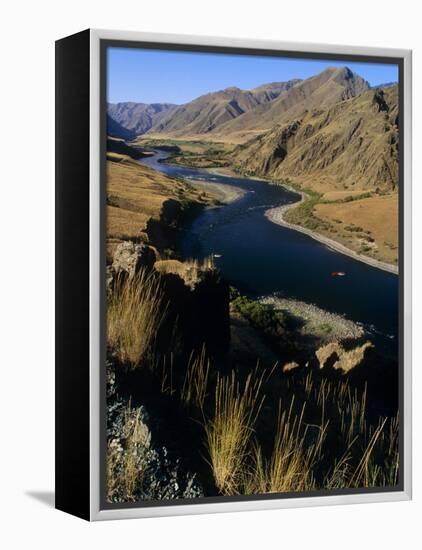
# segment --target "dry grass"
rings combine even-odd
[[[193,404],[203,411],[204,403],[207,393],[210,365],[210,360],[207,358],[205,346],[203,346],[201,352],[196,355],[192,352],[188,365],[181,393],[181,398],[184,403],[188,405]]]
[[[234,370],[230,376],[224,377],[218,376],[215,395],[215,412],[213,420],[206,423],[205,428],[207,445],[215,483],[220,492],[227,495],[236,494],[240,485],[249,452],[249,445],[253,434],[255,422],[264,398],[259,397],[263,376],[257,376],[255,372],[249,375],[242,390]]]
[[[147,274],[142,270],[135,277],[118,280],[108,301],[107,314],[107,335],[108,343],[121,362],[130,364],[133,368],[139,365],[148,352],[152,349],[157,332],[165,316],[166,304],[164,303],[159,280],[157,276]]]
[[[372,426],[367,420],[367,395],[366,388],[361,392],[351,389],[347,381],[330,382],[325,379],[315,381],[311,373],[303,381],[301,397],[296,397],[293,385],[288,408],[280,405],[272,454],[266,458],[261,447],[254,436],[254,425],[262,403],[258,397],[262,384],[246,385],[242,393],[234,377],[219,379],[217,388],[215,414],[214,420],[206,425],[207,440],[215,483],[220,492],[227,495],[298,492],[319,489],[354,488],[381,486],[394,486],[398,483],[399,467],[398,438],[398,418],[379,418],[378,424]]]
[[[317,428],[313,427],[317,434],[314,444],[308,445],[307,440],[308,432],[311,428],[303,420],[305,408],[305,403],[299,415],[293,415],[294,396],[289,407],[286,411],[280,406],[273,452],[269,461],[264,460],[260,447],[255,444],[254,457],[254,466],[251,474],[247,474],[245,480],[245,492],[249,494],[270,493],[279,493],[310,490],[315,486],[312,473],[313,466],[321,456],[321,452],[327,428],[328,422]]]
[[[346,203],[318,204],[315,208],[315,212],[318,217],[332,223],[339,219],[344,223],[334,225],[340,239],[335,238],[355,250],[361,251],[363,247],[367,247],[366,254],[391,263],[397,262],[398,254],[398,196],[396,192],[385,196],[375,196]],[[360,227],[364,230],[369,232],[373,242],[367,240],[364,233],[346,231],[349,226]]]
[[[262,409],[264,388],[276,371],[255,370],[241,383],[234,370],[227,376],[217,375],[215,397],[207,394],[210,378],[210,363],[204,347],[197,355],[192,354],[187,368],[182,388],[173,388],[173,356],[169,360],[169,372],[165,384],[170,390],[170,394],[177,393],[183,403],[202,412],[210,465],[216,488],[223,495],[306,492],[323,489],[332,490],[336,489],[396,486],[399,478],[399,418],[380,418],[373,424],[368,420],[366,387],[363,391],[351,388],[347,380],[330,381],[311,373],[301,379],[286,378],[285,394],[279,405],[272,452],[266,455],[258,439],[260,435],[258,417]],[[136,490],[142,485],[145,472],[141,460],[143,446],[148,448],[150,435],[136,411],[127,407],[119,442],[109,440],[107,489],[110,502],[118,498],[127,501],[134,501]],[[212,418],[208,419],[206,414],[211,411]]]
[[[146,239],[145,233],[148,221],[153,218],[160,219],[163,203],[169,199],[193,201],[200,203],[209,200],[211,204],[215,197],[210,193],[204,198],[201,190],[196,190],[193,186],[154,170],[124,155],[119,155],[119,163],[115,159],[107,161],[107,238],[109,245],[109,256],[111,257],[115,247],[114,242],[130,239]]]
[[[124,157],[121,162],[107,161],[107,237],[108,241],[114,240],[118,242],[129,239],[138,239],[144,237],[148,220],[154,217],[159,217],[162,206],[165,200],[172,196],[171,190],[172,180],[153,171],[139,164],[128,157]],[[109,252],[112,254],[113,248]]]

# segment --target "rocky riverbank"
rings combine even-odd
[[[362,338],[365,334],[363,327],[341,315],[329,312],[314,305],[306,302],[288,298],[281,298],[274,296],[268,296],[260,299],[260,303],[269,306],[275,310],[279,310],[284,312],[297,321],[299,325],[297,329],[298,335],[305,337],[311,337],[320,340],[321,343],[334,341],[341,342],[347,340],[356,340]]]

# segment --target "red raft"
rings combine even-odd
[[[346,273],[344,272],[338,271],[340,272],[332,272],[331,275],[333,277],[342,277],[346,275]]]

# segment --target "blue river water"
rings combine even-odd
[[[143,164],[172,176],[235,186],[245,191],[244,195],[236,201],[218,208],[206,209],[192,222],[183,239],[182,250],[185,258],[202,258],[212,253],[217,255],[216,264],[229,282],[250,296],[275,295],[303,300],[335,313],[344,314],[348,318],[360,323],[395,354],[397,349],[399,310],[399,279],[397,275],[373,267],[335,251],[306,235],[291,229],[280,226],[268,220],[264,214],[267,209],[299,200],[299,195],[281,187],[258,180],[212,174],[208,171],[159,162],[165,159],[168,154],[158,150],[156,156],[142,159]],[[346,272],[345,277],[333,277],[332,272]]]

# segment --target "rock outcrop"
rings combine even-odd
[[[109,366],[107,373],[107,468],[108,472],[107,487],[107,500],[114,503],[147,500],[163,500],[183,498],[194,498],[203,496],[203,490],[195,474],[186,470],[181,463],[180,459],[173,456],[165,446],[153,444],[151,429],[155,424],[150,418],[144,406],[132,407],[130,402],[120,397],[116,391],[114,370]],[[137,470],[141,475],[130,476],[131,472]]]
[[[112,264],[106,267],[106,283],[107,295],[111,292],[117,279],[122,280],[126,278],[131,279],[143,269],[148,271],[152,269],[157,257],[156,252],[154,248],[144,243],[135,243],[131,241],[125,241],[118,244],[115,249]]]
[[[362,345],[347,351],[337,342],[330,343],[318,349],[315,354],[318,360],[320,369],[334,368],[334,369],[343,371],[344,375],[362,363],[364,359],[367,350],[374,347],[372,343],[368,341]]]
[[[151,269],[156,261],[156,255],[153,248],[143,243],[136,244],[131,241],[126,241],[119,244],[116,248],[114,255],[112,267],[114,273],[118,274],[122,272],[126,273],[131,278],[137,274],[142,268]]]
[[[205,345],[208,353],[215,354],[224,353],[228,348],[230,340],[229,287],[227,283],[214,268],[210,262],[199,264],[192,262],[181,262],[173,260],[155,262],[155,270],[161,274],[162,286],[165,297],[164,301],[168,304],[164,325],[157,340],[157,344],[164,352],[167,348],[176,331],[179,339],[178,346],[188,353]]]

